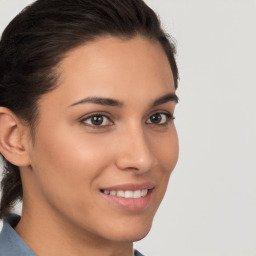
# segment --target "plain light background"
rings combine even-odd
[[[146,238],[139,242],[135,243],[135,247],[148,256],[251,256],[256,255],[256,0],[145,0],[160,15],[164,28],[176,39],[178,52],[177,59],[180,72],[180,83],[177,93],[180,98],[176,113],[176,121],[180,142],[180,158],[177,166],[171,177],[169,187],[163,202],[155,218],[151,232]],[[0,33],[11,19],[26,5],[33,1],[27,0],[0,0]]]

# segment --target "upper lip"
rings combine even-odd
[[[148,189],[152,189],[156,186],[152,183],[150,182],[146,182],[144,183],[136,183],[122,184],[116,185],[109,187],[102,188],[101,190],[109,190],[109,191],[113,190],[117,191],[124,190],[128,190],[132,191]]]

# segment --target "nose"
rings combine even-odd
[[[121,134],[118,147],[118,154],[116,160],[116,166],[121,170],[134,170],[140,173],[144,173],[150,170],[156,162],[150,143],[149,139],[145,135],[143,129],[134,127],[133,129],[128,129]]]

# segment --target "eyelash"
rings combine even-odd
[[[105,128],[113,125],[114,124],[111,120],[105,113],[97,112],[98,113],[94,113],[84,118],[80,121],[81,123],[81,124],[89,126],[95,129]],[[104,120],[106,120],[112,124],[106,125],[98,125],[92,124],[92,118],[94,118],[95,117],[102,117],[106,119]],[[87,120],[90,120],[91,122],[91,124],[86,123]]]
[[[149,120],[154,116],[159,115],[163,116],[164,115],[166,119],[164,122],[165,123],[153,123],[152,120],[149,122],[146,121],[147,125],[148,124],[159,126],[163,126],[168,125],[168,123],[174,120],[175,118],[171,113],[161,112],[157,112],[153,114],[147,119]],[[162,122],[162,119],[161,120]]]
[[[86,117],[81,120],[80,123],[84,125],[87,125],[95,129],[105,128],[113,125],[114,124],[112,120],[111,122],[110,116],[109,118],[105,113],[96,112],[98,113],[94,113],[89,116]],[[149,116],[146,122],[148,124],[156,126],[165,126],[175,119],[175,118],[173,115],[173,114],[165,112],[157,112]],[[166,119],[164,123],[154,123],[149,119],[157,115],[164,115]],[[94,118],[95,117],[103,117],[103,122],[110,122],[110,124],[104,124],[106,125],[99,124],[101,125],[96,125],[92,123],[92,118]],[[85,122],[89,120],[90,120],[90,124],[89,124]],[[150,120],[150,122],[147,121]]]

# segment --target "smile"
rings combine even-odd
[[[152,195],[155,188],[155,185],[151,183],[145,182],[146,183],[138,184],[122,184],[100,189],[101,194],[105,200],[106,199],[110,204],[110,205],[114,205],[125,210],[132,211],[139,211],[147,208],[150,204],[152,200]]]
[[[148,191],[148,189],[145,189],[141,190],[137,190],[133,191],[129,190],[102,190],[101,192],[108,195],[120,197],[125,198],[138,198],[145,197],[147,195]]]

